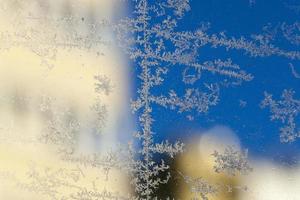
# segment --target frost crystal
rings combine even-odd
[[[296,71],[295,66],[291,63],[289,63],[290,68],[293,76],[298,79],[300,79],[300,75],[299,72]]]
[[[300,23],[298,22],[295,23],[290,25],[285,23],[284,22],[281,26],[281,28],[283,32],[284,37],[292,44],[296,45],[300,45]]]
[[[234,175],[240,174],[244,175],[249,173],[252,169],[249,164],[248,161],[248,154],[247,150],[243,152],[238,151],[233,148],[235,147],[229,146],[221,153],[220,153],[216,151],[211,155],[215,158],[215,167],[214,165],[215,172],[219,173],[223,172],[231,176],[236,176]]]
[[[201,75],[206,73],[215,74],[235,80],[244,81],[250,81],[252,77],[229,59],[225,60],[216,59],[212,61],[201,62],[197,52],[201,47],[207,44],[213,46],[225,46],[228,48],[240,48],[239,41],[234,42],[224,38],[219,38],[215,36],[209,36],[201,30],[195,32],[187,31],[179,31],[177,23],[190,8],[188,0],[169,0],[155,3],[145,0],[134,0],[134,17],[123,19],[115,27],[119,40],[121,46],[138,67],[140,85],[137,98],[131,102],[132,110],[139,115],[139,123],[141,131],[135,134],[142,145],[141,149],[137,150],[133,149],[132,154],[139,154],[140,159],[136,159],[133,155],[132,164],[127,168],[134,174],[132,182],[141,199],[151,199],[155,198],[153,195],[157,187],[168,182],[170,174],[166,171],[170,168],[163,160],[160,162],[154,161],[153,157],[157,154],[166,154],[172,158],[178,153],[183,152],[183,144],[177,142],[174,146],[167,141],[159,144],[155,143],[153,139],[153,124],[154,120],[152,114],[154,107],[158,105],[174,110],[176,109],[180,113],[189,112],[206,113],[211,106],[215,106],[219,100],[219,95],[220,85],[217,83],[203,83],[205,90],[204,92],[197,86],[192,86],[200,81]],[[175,68],[179,68],[182,72],[183,84],[188,85],[183,96],[178,94],[175,88],[170,90],[167,94],[163,93],[156,96],[152,91],[156,88],[164,84],[168,74],[172,72]],[[167,172],[167,175],[163,178],[158,177],[159,173]],[[174,13],[174,15],[168,15],[169,12]]]
[[[190,188],[190,190],[193,194],[194,196],[192,200],[209,200],[208,195],[213,195],[217,193],[218,191],[218,187],[210,184],[202,178],[192,178],[188,176],[183,175],[180,173],[183,177],[185,182],[187,183]]]
[[[100,94],[104,92],[105,95],[109,95],[112,92],[113,88],[113,84],[112,86],[111,81],[107,76],[103,76],[99,75],[98,76],[94,76],[94,77],[97,82],[95,84],[95,91]]]
[[[294,93],[296,93],[292,90],[284,90],[281,96],[281,100],[275,101],[277,100],[273,100],[273,96],[272,95],[265,92],[265,99],[261,102],[261,106],[262,108],[269,107],[271,113],[270,117],[272,121],[275,120],[279,120],[284,126],[280,128],[280,138],[281,142],[287,143],[288,142],[294,142],[299,136],[300,138],[300,131],[297,125],[299,119],[297,118],[300,112],[300,100],[294,99]]]

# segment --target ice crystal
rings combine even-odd
[[[108,107],[104,104],[102,104],[100,99],[96,99],[96,103],[93,105],[91,107],[92,112],[94,113],[96,117],[95,118],[95,124],[93,128],[94,128],[96,133],[98,134],[102,132],[102,131],[105,127],[108,115],[107,108]]]
[[[280,138],[281,142],[287,143],[288,142],[294,142],[299,136],[300,138],[300,131],[297,125],[299,119],[297,118],[300,112],[300,100],[294,99],[294,94],[296,93],[292,90],[284,90],[281,96],[281,100],[274,100],[272,95],[266,92],[265,93],[265,97],[263,101],[261,103],[261,107],[263,108],[267,107],[270,109],[271,115],[270,117],[272,121],[275,120],[280,120],[283,125],[284,126],[280,128]]]
[[[246,150],[242,152],[237,150],[233,147],[232,146],[228,146],[223,152],[213,151],[215,152],[211,155],[215,158],[215,164],[214,168],[215,172],[220,173],[224,172],[225,173],[231,176],[236,176],[234,175],[240,174],[245,175],[249,173],[252,169],[248,162],[248,154],[247,150]]]
[[[103,93],[106,95],[108,95],[112,92],[113,88],[113,86],[110,79],[106,76],[105,76],[97,75],[99,76],[94,76],[94,77],[97,82],[95,84],[95,91],[100,94]]]
[[[247,101],[243,100],[240,99],[239,101],[239,105],[241,108],[245,108],[247,105]]]
[[[114,27],[117,32],[120,44],[126,52],[137,64],[140,72],[139,77],[141,81],[137,99],[132,102],[131,106],[134,112],[140,113],[139,116],[141,131],[134,135],[142,142],[142,148],[134,153],[142,154],[140,160],[133,159],[130,169],[134,175],[132,182],[136,191],[140,196],[141,199],[150,199],[154,198],[153,193],[157,187],[168,182],[170,174],[168,172],[166,177],[162,179],[157,176],[159,173],[166,172],[170,168],[163,160],[159,163],[153,160],[153,156],[158,153],[168,155],[173,158],[177,153],[182,152],[182,144],[177,143],[174,147],[167,142],[159,144],[154,143],[153,138],[152,124],[154,120],[152,114],[154,105],[160,105],[166,108],[177,109],[179,113],[195,111],[199,113],[204,113],[208,111],[211,106],[215,106],[219,100],[219,94],[220,86],[217,84],[208,84],[204,83],[206,91],[202,91],[197,88],[191,87],[200,79],[202,74],[208,72],[230,78],[243,81],[250,81],[253,77],[241,69],[229,59],[225,61],[218,59],[201,63],[197,55],[198,49],[208,43],[214,46],[225,46],[228,48],[239,48],[241,42],[225,42],[223,37],[222,39],[215,36],[208,36],[201,30],[194,32],[187,31],[183,32],[177,30],[177,21],[183,17],[185,12],[190,9],[188,1],[173,1],[169,0],[164,3],[151,3],[145,0],[135,1],[134,17],[121,20],[119,24]],[[186,89],[184,96],[179,96],[175,89],[170,90],[168,94],[154,95],[151,90],[163,84],[165,78],[172,69],[172,66],[183,66],[183,83],[192,86]],[[169,12],[174,12],[173,16],[166,15]],[[251,50],[254,54],[258,54]]]
[[[77,141],[76,138],[78,134],[80,127],[78,120],[73,117],[74,115],[69,111],[62,112],[64,111],[60,112],[55,112],[53,116],[53,118],[49,119],[45,127],[45,128],[44,132],[40,138],[40,141],[47,144],[52,144],[56,145],[59,149],[60,152],[72,152],[77,145]]]
[[[134,7],[133,16],[121,20],[118,24],[114,26],[120,45],[134,62],[137,67],[140,84],[136,99],[131,101],[132,112],[139,114],[140,130],[133,135],[140,141],[142,145],[140,149],[130,148],[131,156],[127,168],[133,175],[132,183],[140,199],[152,199],[155,189],[169,180],[170,173],[163,179],[157,176],[160,172],[167,172],[169,167],[164,161],[158,162],[153,159],[156,153],[166,154],[172,157],[183,150],[181,142],[173,146],[167,142],[156,144],[154,140],[153,121],[153,109],[158,105],[175,110],[180,113],[191,112],[204,113],[208,112],[210,107],[217,105],[222,84],[218,83],[208,83],[202,82],[204,90],[195,85],[200,84],[203,74],[211,74],[240,82],[252,80],[253,76],[245,71],[237,64],[233,63],[231,59],[223,60],[216,58],[210,61],[202,61],[198,53],[200,49],[206,47],[217,48],[221,47],[227,50],[241,50],[251,57],[281,56],[291,59],[300,59],[300,53],[296,51],[290,51],[279,48],[270,43],[271,39],[250,39],[229,37],[223,33],[215,34],[208,34],[207,28],[201,27],[195,31],[183,31],[179,29],[178,22],[190,8],[188,0],[171,0],[155,2],[144,0],[133,0]],[[224,171],[233,175],[237,172],[246,173],[251,169],[247,161],[247,154],[235,151],[229,147],[224,155],[215,153],[216,158],[220,165],[215,171]],[[174,69],[179,68],[182,72],[182,80],[186,87],[184,95],[179,95],[175,88],[161,94],[153,94],[153,90],[165,84],[165,80]],[[189,113],[188,118],[194,118]]]
[[[281,29],[283,32],[284,37],[292,44],[296,45],[300,45],[300,24],[299,22],[295,22],[295,23],[290,25],[285,23],[284,22],[281,26]]]
[[[94,47],[105,46],[110,43],[107,38],[105,40],[102,34],[98,34],[102,31],[105,30],[108,24],[107,19],[98,20],[97,22],[93,23],[82,20],[82,17],[75,14],[71,15],[65,15],[57,17],[42,15],[33,11],[29,10],[28,13],[22,11],[22,8],[27,7],[23,1],[19,0],[12,3],[5,1],[1,10],[3,14],[8,16],[9,22],[12,27],[15,28],[15,32],[10,31],[9,27],[5,30],[1,31],[0,36],[1,45],[0,50],[8,50],[17,47],[25,47],[33,53],[41,58],[41,63],[52,69],[54,65],[53,61],[55,61],[60,50],[71,50],[75,49],[84,51],[88,51]],[[32,1],[28,5],[37,7],[40,9],[46,9],[43,7],[47,6],[42,4],[37,1]],[[75,28],[77,26],[85,27],[90,32],[81,31]],[[11,6],[14,8],[12,12]]]
[[[23,190],[31,191],[43,195],[43,199],[60,200],[64,199],[66,200],[70,199],[83,200],[95,200],[102,199],[121,200],[130,199],[130,196],[123,196],[116,192],[112,192],[105,189],[101,189],[96,185],[97,177],[94,177],[93,182],[86,186],[83,184],[86,178],[87,179],[86,175],[83,170],[79,167],[75,168],[41,168],[36,166],[35,163],[32,163],[28,172],[27,173],[28,181],[24,181],[18,180],[17,187]]]
[[[208,195],[213,195],[217,193],[218,191],[218,187],[214,185],[210,184],[205,180],[202,178],[192,178],[188,176],[184,175],[180,173],[186,183],[189,187],[192,194],[193,192],[193,196],[192,200],[209,200]]]
[[[300,75],[299,72],[296,71],[295,66],[291,63],[289,63],[290,68],[293,76],[298,79],[300,79]]]

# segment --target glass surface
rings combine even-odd
[[[0,199],[15,200],[90,200],[113,199],[254,200],[285,200],[300,199],[300,159],[299,155],[300,145],[300,2],[296,0],[209,0],[30,0],[0,0]]]

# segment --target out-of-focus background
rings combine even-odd
[[[272,160],[258,156],[250,156],[249,161],[253,170],[249,174],[232,176],[222,173],[216,173],[214,169],[215,164],[212,155],[215,150],[222,152],[229,145],[234,146],[238,149],[241,148],[241,144],[236,133],[227,127],[221,126],[216,126],[205,131],[200,131],[196,134],[202,136],[198,137],[193,137],[189,139],[187,151],[173,162],[173,170],[182,172],[192,177],[204,178],[202,180],[207,180],[210,184],[218,186],[218,193],[211,195],[207,195],[208,199],[219,200],[272,200],[283,199],[287,200],[292,199],[294,200],[299,199],[300,195],[299,189],[300,180],[299,182],[300,169],[299,165],[288,165]],[[169,192],[173,193],[181,199],[192,199],[194,196],[187,184],[183,181],[179,177],[177,184],[171,183],[167,186],[170,188]]]
[[[43,187],[48,184],[55,188],[55,181],[49,179],[62,178],[64,173],[76,176],[84,176],[86,179],[76,184],[88,189],[96,186],[99,190],[118,191],[127,194],[129,190],[127,180],[123,174],[112,173],[112,178],[106,181],[105,174],[94,169],[85,170],[82,175],[76,165],[68,164],[60,160],[56,153],[47,142],[47,138],[52,142],[73,150],[80,154],[99,152],[107,147],[115,146],[117,136],[126,137],[132,129],[128,106],[129,102],[129,88],[127,63],[120,51],[114,44],[106,45],[105,42],[113,41],[112,31],[104,24],[109,20],[113,20],[116,15],[122,16],[125,10],[120,1],[98,0],[56,0],[46,1],[0,0],[0,30],[1,34],[0,73],[0,110],[0,199],[7,200],[28,199],[47,199],[46,194],[54,194],[50,199],[57,199],[55,192]],[[108,92],[100,86],[104,84],[111,86]],[[67,187],[69,191],[55,191],[59,193],[72,193],[71,188]],[[35,183],[31,183],[29,176],[35,177]],[[67,138],[59,137],[64,132]],[[66,174],[64,179],[70,178]],[[98,91],[95,90],[99,83]],[[101,133],[96,132],[101,129]]]

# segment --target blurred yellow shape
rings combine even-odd
[[[82,143],[81,139],[92,137],[90,140],[94,141],[90,128],[98,119],[90,108],[98,101],[107,106],[107,114],[106,125],[103,131],[110,138],[109,142],[114,144],[119,121],[127,105],[128,88],[126,67],[127,63],[123,60],[119,49],[113,45],[109,47],[96,44],[90,48],[78,46],[66,47],[61,44],[53,43],[56,34],[65,34],[68,30],[58,29],[51,20],[65,18],[67,13],[82,20],[89,19],[89,24],[93,20],[100,21],[105,17],[110,18],[116,12],[114,3],[108,0],[94,1],[74,1],[60,0],[46,1],[0,0],[0,30],[2,34],[0,38],[2,44],[0,48],[0,133],[0,199],[14,200],[23,199],[29,200],[54,199],[42,193],[46,191],[39,193],[27,187],[36,177],[31,177],[27,175],[32,168],[32,162],[36,166],[40,176],[47,176],[48,170],[63,170],[71,171],[78,168],[77,164],[64,162],[55,154],[52,146],[40,143],[38,139],[44,132],[49,119],[41,110],[40,106],[44,97],[54,99],[49,109],[57,109],[51,113],[72,111],[72,115],[79,123],[81,127],[79,132],[78,143]],[[116,170],[111,171],[110,180],[105,180],[105,173],[98,169],[86,166],[82,168],[84,175],[79,181],[70,181],[75,185],[94,191],[96,186],[99,191],[116,191],[126,195],[130,191],[127,177]],[[95,75],[100,75],[108,77],[113,85],[113,91],[108,95],[95,93]],[[58,190],[60,197],[67,196],[73,192],[70,186],[66,185]],[[96,143],[83,144],[83,148],[91,148],[87,151],[93,152],[99,148]],[[82,33],[88,33],[88,29],[83,25],[75,25],[74,31]],[[103,34],[108,38],[112,37],[107,29]],[[94,14],[93,19],[88,18],[90,14]],[[102,142],[106,143],[105,136]]]

